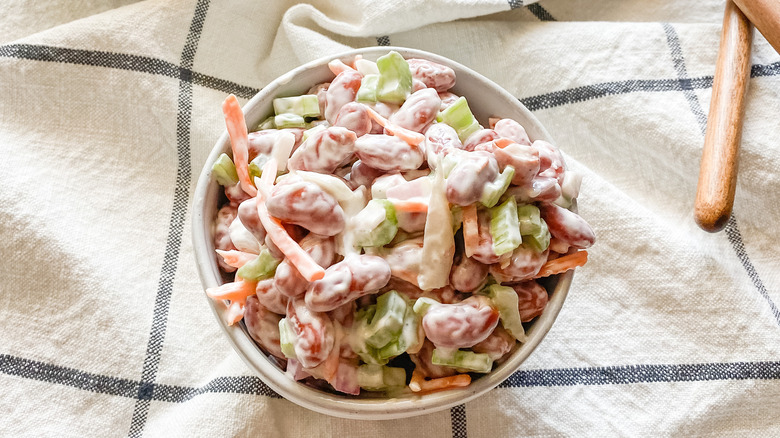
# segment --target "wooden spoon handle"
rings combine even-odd
[[[720,231],[728,221],[732,209],[737,177],[739,144],[740,144],[746,92],[750,71],[750,56],[752,36],[752,26],[745,16],[732,1],[728,0],[725,9],[722,33],[714,78],[712,96],[703,150],[694,212],[696,221],[702,229],[712,232]]]
[[[734,2],[755,27],[757,28],[778,53],[780,53],[780,3],[776,0],[734,0]]]

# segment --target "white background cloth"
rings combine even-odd
[[[347,0],[294,5],[294,1],[53,1],[13,0],[0,6],[0,409],[0,436],[290,436],[374,437],[655,436],[780,436],[780,265],[777,249],[780,220],[780,57],[756,32],[734,215],[724,233],[708,234],[695,227],[692,211],[723,10],[721,1],[550,0],[524,7],[520,1],[437,0],[418,2]],[[219,104],[230,91],[244,101],[274,78],[301,63],[349,48],[381,44],[418,48],[450,57],[496,81],[532,109],[567,155],[569,166],[585,175],[579,208],[599,237],[586,266],[578,270],[568,298],[551,332],[510,381],[463,407],[406,420],[362,422],[332,418],[308,411],[271,394],[234,353],[212,317],[196,274],[190,234],[191,194],[209,151],[224,128]]]

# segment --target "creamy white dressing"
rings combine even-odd
[[[454,252],[454,237],[452,229],[452,218],[446,196],[445,178],[442,172],[437,172],[432,183],[423,243],[422,260],[425,266],[418,276],[418,286],[425,291],[446,286],[449,282],[449,278]]]
[[[237,216],[231,223],[229,230],[230,238],[237,249],[244,252],[248,252],[254,254],[259,254],[261,247],[261,245],[252,233],[245,227]]]

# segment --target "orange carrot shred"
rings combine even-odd
[[[462,208],[463,218],[463,226],[464,248],[467,257],[471,257],[479,245],[479,234],[478,225],[477,208],[475,204],[472,204]]]
[[[355,70],[353,67],[346,64],[338,59],[336,59],[329,62],[328,66],[334,75],[338,75],[344,71]]]
[[[388,120],[366,105],[365,107],[370,117],[379,124],[385,128],[391,135],[396,136],[412,146],[418,146],[421,142],[425,140],[425,135],[409,130],[393,124]]]
[[[426,202],[410,200],[393,200],[391,201],[396,211],[412,213],[426,213],[428,210],[428,205]]]
[[[255,294],[257,282],[244,280],[242,279],[230,283],[226,283],[216,288],[210,288],[206,290],[206,294],[211,298],[217,300],[225,299],[231,301],[245,301],[247,297]]]
[[[502,137],[493,141],[494,145],[499,148],[503,149],[511,144],[516,143],[512,140],[507,138]]]
[[[423,377],[421,373],[414,371],[409,385],[410,389],[414,392],[423,394],[426,393],[436,392],[449,389],[468,386],[472,380],[469,374],[463,374],[427,380]]]
[[[556,259],[548,261],[544,264],[542,266],[536,278],[540,278],[549,276],[559,274],[583,265],[587,262],[588,256],[587,251],[581,250],[576,252],[562,256]]]
[[[254,260],[258,255],[236,250],[231,250],[227,251],[216,249],[217,254],[221,256],[227,265],[236,268],[240,268],[250,261]]]
[[[232,301],[228,308],[227,312],[225,314],[225,319],[229,326],[233,325],[240,321],[243,317],[245,313],[245,300],[241,301]]]
[[[224,101],[222,107],[228,133],[230,138],[233,155],[233,159],[242,189],[251,196],[255,196],[257,191],[250,180],[248,168],[248,134],[243,112],[235,96],[231,94]]]

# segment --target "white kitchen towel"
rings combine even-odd
[[[527,5],[518,0],[345,1],[333,2],[179,0],[48,2],[13,0],[0,6],[0,383],[0,436],[204,436],[330,437],[703,436],[780,436],[780,264],[777,247],[780,215],[780,57],[756,32],[734,213],[724,232],[709,235],[695,227],[692,211],[723,10],[722,1],[676,0],[549,0]],[[219,104],[231,92],[245,101],[274,78],[304,62],[349,48],[378,45],[406,46],[441,54],[472,68],[500,84],[534,112],[566,154],[568,165],[585,175],[578,207],[598,235],[587,265],[578,269],[568,298],[552,330],[523,367],[500,387],[473,401],[446,411],[398,421],[348,421],[313,413],[278,397],[244,366],[213,319],[196,274],[190,232],[191,198],[196,177],[224,126]]]

